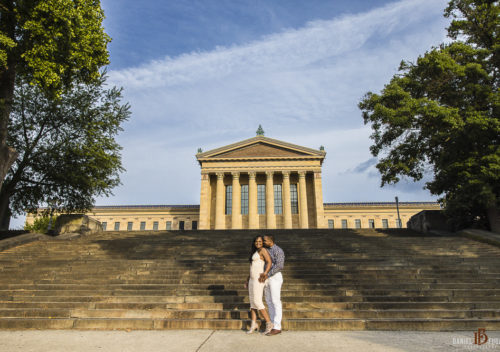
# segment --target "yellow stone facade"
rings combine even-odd
[[[199,213],[199,207],[196,205],[137,205],[135,206],[98,206],[93,209],[87,215],[103,224],[106,231],[142,231],[156,230],[160,231],[171,230],[188,230],[197,229]]]
[[[395,202],[372,202],[370,203],[324,203],[324,209],[326,222],[329,226],[337,229],[348,228],[395,228],[399,227],[397,210]],[[403,229],[407,227],[407,223],[412,216],[423,210],[440,210],[440,205],[434,202],[403,202],[399,204],[399,213],[400,225]]]
[[[321,168],[326,152],[298,146],[262,136],[257,137],[195,155],[201,167],[200,224],[200,229],[228,229],[325,228],[321,178]],[[291,188],[296,189],[296,201],[290,200]],[[231,209],[228,209],[228,187],[231,187]],[[245,202],[242,212],[242,191],[247,191]],[[279,210],[275,205],[275,201],[279,203]],[[259,197],[258,188],[262,190]]]
[[[258,229],[359,228],[386,228],[405,227],[409,218],[420,211],[440,208],[436,202],[401,202],[399,208],[401,222],[398,226],[398,217],[395,202],[363,203],[323,203],[322,180],[322,165],[326,155],[325,151],[308,148],[261,136],[257,136],[240,142],[205,152],[200,152],[196,156],[201,168],[200,205],[148,205],[126,206],[98,206],[86,214],[100,222],[106,231],[169,230],[208,230],[212,229],[223,230]],[[27,223],[34,222],[34,214],[27,214]]]

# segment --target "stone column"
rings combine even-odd
[[[202,173],[201,178],[200,206],[199,225],[199,230],[210,230],[210,196],[211,196],[210,191],[210,175],[207,173]]]
[[[224,176],[224,172],[218,172],[217,175],[216,201],[215,224],[215,229],[225,229],[225,197]]]
[[[256,172],[249,172],[249,215],[248,213],[249,221],[249,229],[259,229],[259,218],[257,212],[257,191],[256,176]]]
[[[299,208],[300,228],[301,228],[305,229],[309,227],[308,224],[308,209],[307,204],[306,181],[306,172],[304,171],[299,171]]]
[[[274,212],[274,194],[273,179],[274,171],[267,171],[266,174],[266,227],[269,229],[276,229],[276,218]]]
[[[321,172],[314,172],[314,180],[315,200],[316,218],[317,228],[327,228],[324,213],[324,208],[322,192],[322,185]]]
[[[238,172],[233,172],[232,175],[232,229],[242,229],[241,203],[241,186],[239,181],[240,173]]]
[[[282,172],[283,176],[283,208],[284,224],[284,228],[287,229],[291,229],[292,227],[291,201],[290,194],[290,175],[289,171],[284,171]]]

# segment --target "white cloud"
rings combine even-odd
[[[123,70],[110,72],[111,83],[124,87],[125,98],[132,104],[133,115],[120,139],[127,173],[122,177],[124,185],[115,190],[116,197],[98,200],[98,204],[155,203],[199,203],[199,168],[194,158],[197,148],[209,149],[254,136],[259,122],[263,125],[267,136],[314,148],[324,145],[328,153],[324,166],[324,198],[326,202],[392,200],[395,192],[406,192],[407,200],[421,200],[430,198],[426,192],[412,190],[408,187],[379,189],[379,180],[366,173],[358,174],[347,172],[372,156],[368,152],[370,129],[364,125],[357,104],[367,90],[379,91],[395,72],[401,59],[413,59],[444,40],[446,22],[441,16],[446,0],[405,0],[364,13],[344,16],[327,21],[313,21],[303,28],[287,30],[246,44],[217,48],[209,52],[195,52],[172,58],[166,58]]]
[[[346,16],[328,21],[311,21],[306,27],[268,36],[260,40],[248,44],[226,48],[222,47],[210,52],[198,52],[186,54],[176,58],[167,58],[142,65],[141,67],[112,72],[111,78],[118,84],[123,83],[130,89],[140,89],[158,87],[171,87],[182,86],[206,80],[219,80],[234,74],[284,71],[313,64],[325,59],[341,55],[361,47],[370,39],[389,36],[394,32],[401,32],[415,24],[419,24],[431,13],[430,9],[442,9],[445,1],[427,0],[412,0],[393,3],[366,13]]]

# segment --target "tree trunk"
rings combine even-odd
[[[10,228],[10,222],[12,214],[9,207],[7,207],[7,210],[3,217],[0,220],[0,230],[3,231],[8,231]]]
[[[2,188],[3,182],[10,168],[16,159],[18,155],[18,153],[12,148],[11,148],[4,143],[0,145],[0,189]]]
[[[9,201],[10,197],[8,193],[6,192],[1,192],[0,195],[0,230],[4,231],[5,230],[9,230],[11,216],[12,214],[9,205]]]
[[[498,206],[493,206],[487,209],[487,211],[488,219],[491,231],[495,233],[496,233],[500,234],[500,210]]]
[[[0,190],[6,174],[17,157],[16,151],[7,145],[8,127],[14,92],[14,88],[16,73],[16,68],[18,48],[6,48],[7,52],[7,63],[6,67],[0,67]],[[15,41],[15,37],[16,19],[12,1],[6,1],[0,19],[0,29],[6,36]]]

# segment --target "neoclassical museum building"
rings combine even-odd
[[[397,207],[395,202],[359,203],[324,203],[322,189],[322,166],[326,153],[323,149],[317,150],[266,137],[261,134],[255,137],[205,152],[199,151],[196,157],[201,168],[200,205],[145,205],[123,206],[97,206],[86,214],[99,221],[106,231],[165,230],[191,230],[288,229],[333,228],[387,228],[404,227],[411,216],[423,210],[439,209],[439,204],[432,202],[403,202]],[[33,221],[33,217],[28,215],[27,222]]]

